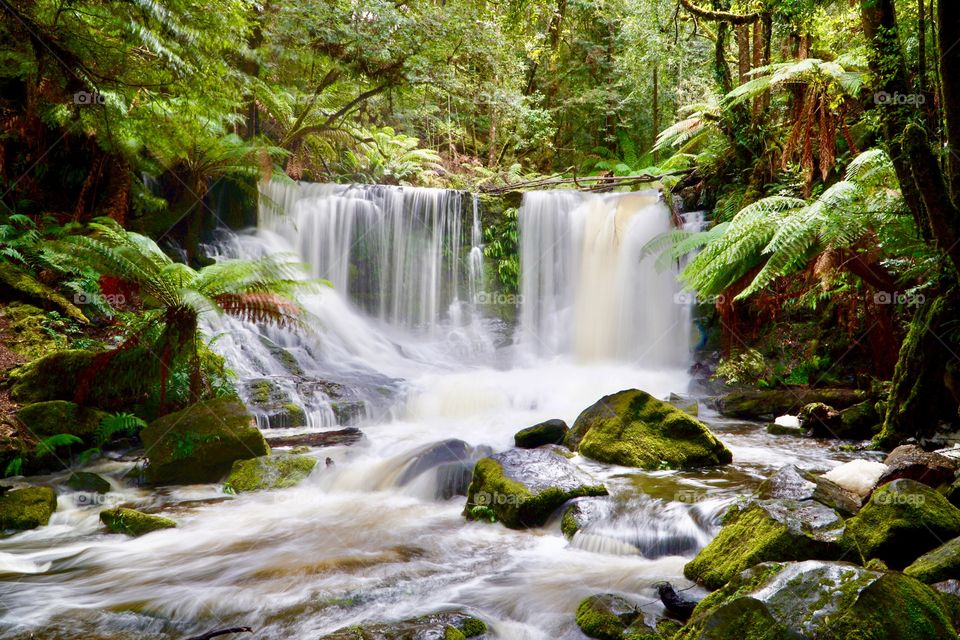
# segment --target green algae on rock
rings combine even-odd
[[[364,623],[343,628],[321,637],[320,640],[459,640],[485,635],[488,626],[481,620],[463,611],[450,611],[430,614],[395,622],[386,622]]]
[[[581,631],[589,637],[599,640],[622,640],[625,636],[625,632],[639,621],[642,626],[642,613],[638,608],[623,597],[613,594],[597,594],[589,597],[580,602],[576,612],[576,622]],[[634,626],[633,635],[639,635],[640,629]],[[652,633],[652,629],[645,628]]]
[[[17,411],[17,417],[35,434],[41,438],[54,435],[67,434],[78,436],[88,443],[92,443],[94,434],[101,421],[107,414],[101,410],[81,406],[67,400],[52,400],[25,405]]]
[[[569,430],[567,425],[563,420],[555,419],[551,419],[526,428],[519,431],[514,435],[515,446],[519,448],[535,448],[543,445],[554,444],[562,444]]]
[[[244,460],[238,460],[233,463],[226,485],[235,492],[242,492],[293,487],[307,477],[316,465],[317,460],[309,456],[286,453],[277,453]]]
[[[46,525],[57,508],[57,494],[52,488],[44,486],[37,486],[10,490],[0,494],[0,529],[26,530]]]
[[[100,513],[100,519],[103,524],[114,533],[120,533],[132,536],[138,536],[158,530],[177,527],[177,523],[171,519],[160,516],[145,513],[132,509],[120,507],[113,509],[105,510]]]
[[[927,584],[960,578],[960,536],[951,540],[919,557],[902,572]]]

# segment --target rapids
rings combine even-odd
[[[672,393],[698,394],[689,377],[691,333],[688,307],[670,272],[661,273],[639,255],[643,244],[672,223],[656,193],[602,196],[563,192],[528,193],[519,214],[522,275],[516,328],[488,306],[501,303],[482,252],[482,211],[476,198],[450,191],[342,185],[272,185],[264,188],[258,229],[238,234],[224,232],[209,249],[217,257],[250,257],[289,250],[304,260],[306,277],[326,277],[334,286],[304,300],[312,330],[293,332],[248,325],[228,318],[210,318],[205,329],[237,375],[242,394],[251,380],[269,379],[307,410],[307,428],[270,430],[272,434],[332,429],[347,422],[359,426],[366,437],[354,446],[311,450],[321,462],[308,480],[293,489],[229,496],[217,485],[145,489],[122,479],[136,460],[103,458],[88,467],[111,478],[113,490],[103,497],[59,489],[59,508],[48,526],[0,539],[0,636],[7,638],[178,639],[219,627],[252,625],[257,639],[316,638],[348,624],[405,618],[449,607],[465,608],[486,620],[500,639],[583,638],[573,620],[580,599],[598,592],[620,592],[636,600],[650,617],[660,610],[653,584],[666,579],[686,588],[681,568],[713,536],[721,508],[785,463],[822,471],[850,458],[813,440],[770,437],[760,425],[721,420],[701,403],[701,416],[734,453],[734,463],[723,468],[694,471],[644,471],[606,466],[575,456],[574,461],[606,482],[612,495],[600,505],[598,518],[568,543],[555,520],[539,530],[517,531],[462,519],[463,496],[443,499],[445,477],[434,469],[411,471],[436,443],[456,439],[482,451],[509,448],[515,431],[544,419],[561,418],[571,424],[579,412],[607,393],[636,386],[662,398]],[[103,533],[96,518],[103,505],[122,503],[158,509],[180,526],[135,539]],[[61,481],[66,473],[37,481]]]

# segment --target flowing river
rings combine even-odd
[[[309,479],[292,489],[231,496],[216,485],[148,489],[128,478],[134,458],[100,459],[88,468],[110,478],[114,491],[95,499],[59,486],[59,508],[48,526],[0,539],[0,638],[179,639],[216,628],[251,625],[256,639],[311,639],[358,622],[398,620],[449,608],[467,609],[488,622],[495,637],[514,639],[582,638],[573,618],[580,599],[599,592],[619,592],[638,602],[650,617],[661,609],[652,585],[665,579],[686,588],[681,568],[716,533],[718,512],[785,463],[822,471],[850,458],[815,440],[769,436],[760,425],[722,420],[700,402],[700,415],[735,455],[727,467],[694,471],[645,471],[601,465],[577,456],[573,461],[608,484],[611,495],[598,518],[568,542],[555,519],[540,529],[521,531],[463,519],[464,496],[451,494],[451,476],[429,461],[453,449],[477,456],[511,447],[515,431],[549,418],[570,422],[604,394],[637,387],[658,396],[699,394],[688,374],[692,336],[689,308],[670,271],[660,272],[640,252],[647,240],[671,227],[670,214],[655,192],[604,196],[542,191],[526,195],[519,213],[521,278],[519,294],[509,295],[494,287],[481,249],[483,213],[476,198],[456,192],[413,188],[271,184],[264,189],[258,230],[224,234],[210,249],[221,257],[248,257],[285,251],[298,253],[311,277],[326,277],[334,286],[304,300],[311,327],[298,332],[261,328],[224,318],[210,319],[207,330],[237,376],[242,396],[263,380],[306,411],[307,427],[289,428],[266,409],[253,407],[262,429],[276,435],[359,427],[365,436],[356,444],[309,450],[320,462]],[[133,539],[104,533],[97,518],[102,505],[127,504],[173,517],[180,527]],[[64,473],[37,482],[59,482]]]

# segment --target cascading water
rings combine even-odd
[[[265,393],[270,405],[256,411],[262,427],[276,427],[273,404],[300,403],[307,411],[306,432],[357,422],[366,436],[355,445],[310,449],[320,462],[307,481],[290,489],[229,496],[219,484],[154,490],[134,487],[127,478],[134,461],[101,459],[88,469],[110,477],[112,490],[92,501],[89,495],[62,488],[51,525],[0,539],[0,636],[14,638],[178,640],[216,628],[250,625],[259,640],[314,638],[364,621],[397,620],[452,607],[463,608],[490,622],[494,636],[511,640],[581,639],[573,615],[581,598],[603,592],[624,593],[641,602],[647,615],[659,611],[653,585],[664,579],[683,585],[682,566],[715,530],[715,517],[722,506],[783,464],[820,468],[846,456],[804,439],[772,440],[763,429],[721,422],[705,408],[701,414],[734,452],[734,466],[686,472],[614,468],[574,456],[574,462],[603,481],[611,491],[596,515],[570,542],[560,534],[558,521],[527,532],[462,519],[462,494],[474,459],[511,447],[516,430],[551,417],[573,423],[578,413],[605,394],[635,386],[660,397],[687,389],[687,308],[675,303],[676,284],[639,257],[645,240],[669,226],[669,216],[653,194],[593,196],[564,192],[526,194],[520,215],[522,286],[516,345],[498,331],[478,302],[491,283],[484,281],[482,212],[476,198],[440,190],[338,185],[267,185],[259,229],[245,234],[226,233],[211,249],[217,257],[251,257],[287,251],[300,255],[313,277],[328,278],[334,286],[302,300],[314,328],[307,332],[268,329],[225,318],[208,318],[205,329],[236,374],[249,405]],[[102,533],[97,518],[101,507],[122,502],[177,519],[179,527],[132,539]],[[67,474],[40,480],[60,484]]]

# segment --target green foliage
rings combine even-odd
[[[130,413],[125,412],[121,412],[105,416],[95,431],[94,438],[95,444],[101,445],[111,440],[118,434],[122,433],[130,435],[135,434],[142,429],[148,424],[142,419]]]
[[[4,477],[19,475],[24,470],[24,465],[33,460],[41,459],[54,453],[58,447],[67,447],[83,443],[80,438],[71,434],[55,434],[39,440],[32,450],[27,453],[18,455],[11,459],[6,466],[4,472]]]
[[[496,225],[484,227],[484,255],[493,261],[496,274],[501,285],[507,293],[516,293],[519,288],[520,269],[519,258],[519,225],[518,210],[514,208],[507,208]]]
[[[731,384],[753,384],[765,378],[768,374],[768,367],[762,354],[754,349],[747,349],[742,351],[735,352],[722,360],[715,370],[714,377],[725,381]]]

